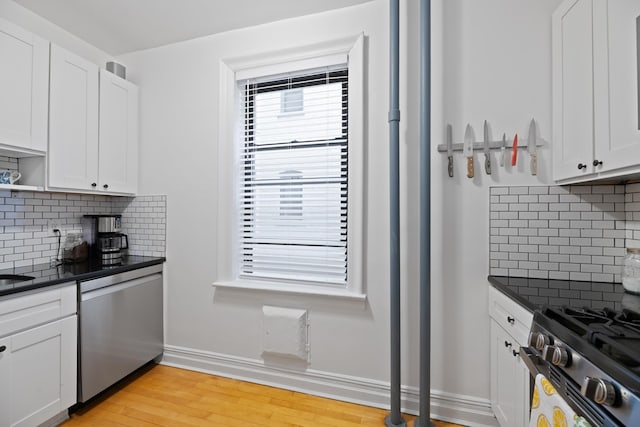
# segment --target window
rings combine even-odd
[[[304,106],[303,89],[299,88],[300,89],[292,89],[281,91],[281,99],[280,110],[282,114],[291,113],[303,112]]]
[[[289,280],[346,286],[347,280],[348,143],[348,70],[345,66],[301,71],[286,77],[249,79],[239,82],[243,94],[244,129],[241,154],[240,206],[238,211],[240,228],[239,267],[241,276],[251,278]],[[282,115],[281,112],[298,112],[294,115]]]
[[[363,256],[364,60],[364,36],[359,35],[250,56],[224,59],[220,64],[220,89],[218,157],[217,276],[213,285],[218,287],[321,296],[364,302],[362,276]]]

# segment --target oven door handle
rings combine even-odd
[[[520,347],[519,353],[520,357],[533,377],[536,377],[537,375],[542,373],[538,367],[541,363],[540,357],[535,354],[527,347]]]

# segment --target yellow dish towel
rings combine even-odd
[[[544,375],[538,374],[535,379],[535,384],[531,408],[531,415],[529,427],[591,427],[589,423],[582,417],[577,415],[570,406],[566,403],[553,386]]]

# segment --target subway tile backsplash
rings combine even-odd
[[[636,217],[630,210],[640,211],[640,186],[628,185],[502,187],[491,187],[490,195],[490,274],[521,277],[610,282],[619,282],[622,262],[626,246],[635,243],[640,247],[640,214]],[[639,210],[633,205],[636,196]],[[629,218],[635,218],[635,223]]]
[[[130,255],[165,256],[166,216],[166,196],[119,197],[62,193],[8,191],[0,191],[0,269],[19,267],[35,264],[48,263],[57,256],[58,239],[51,231],[49,225],[50,220],[55,220],[62,232],[62,244],[68,232],[82,232],[81,219],[84,214],[123,214],[123,232],[129,235]]]

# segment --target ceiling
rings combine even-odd
[[[231,30],[363,3],[372,0],[107,0],[14,0],[19,4],[113,56]]]

